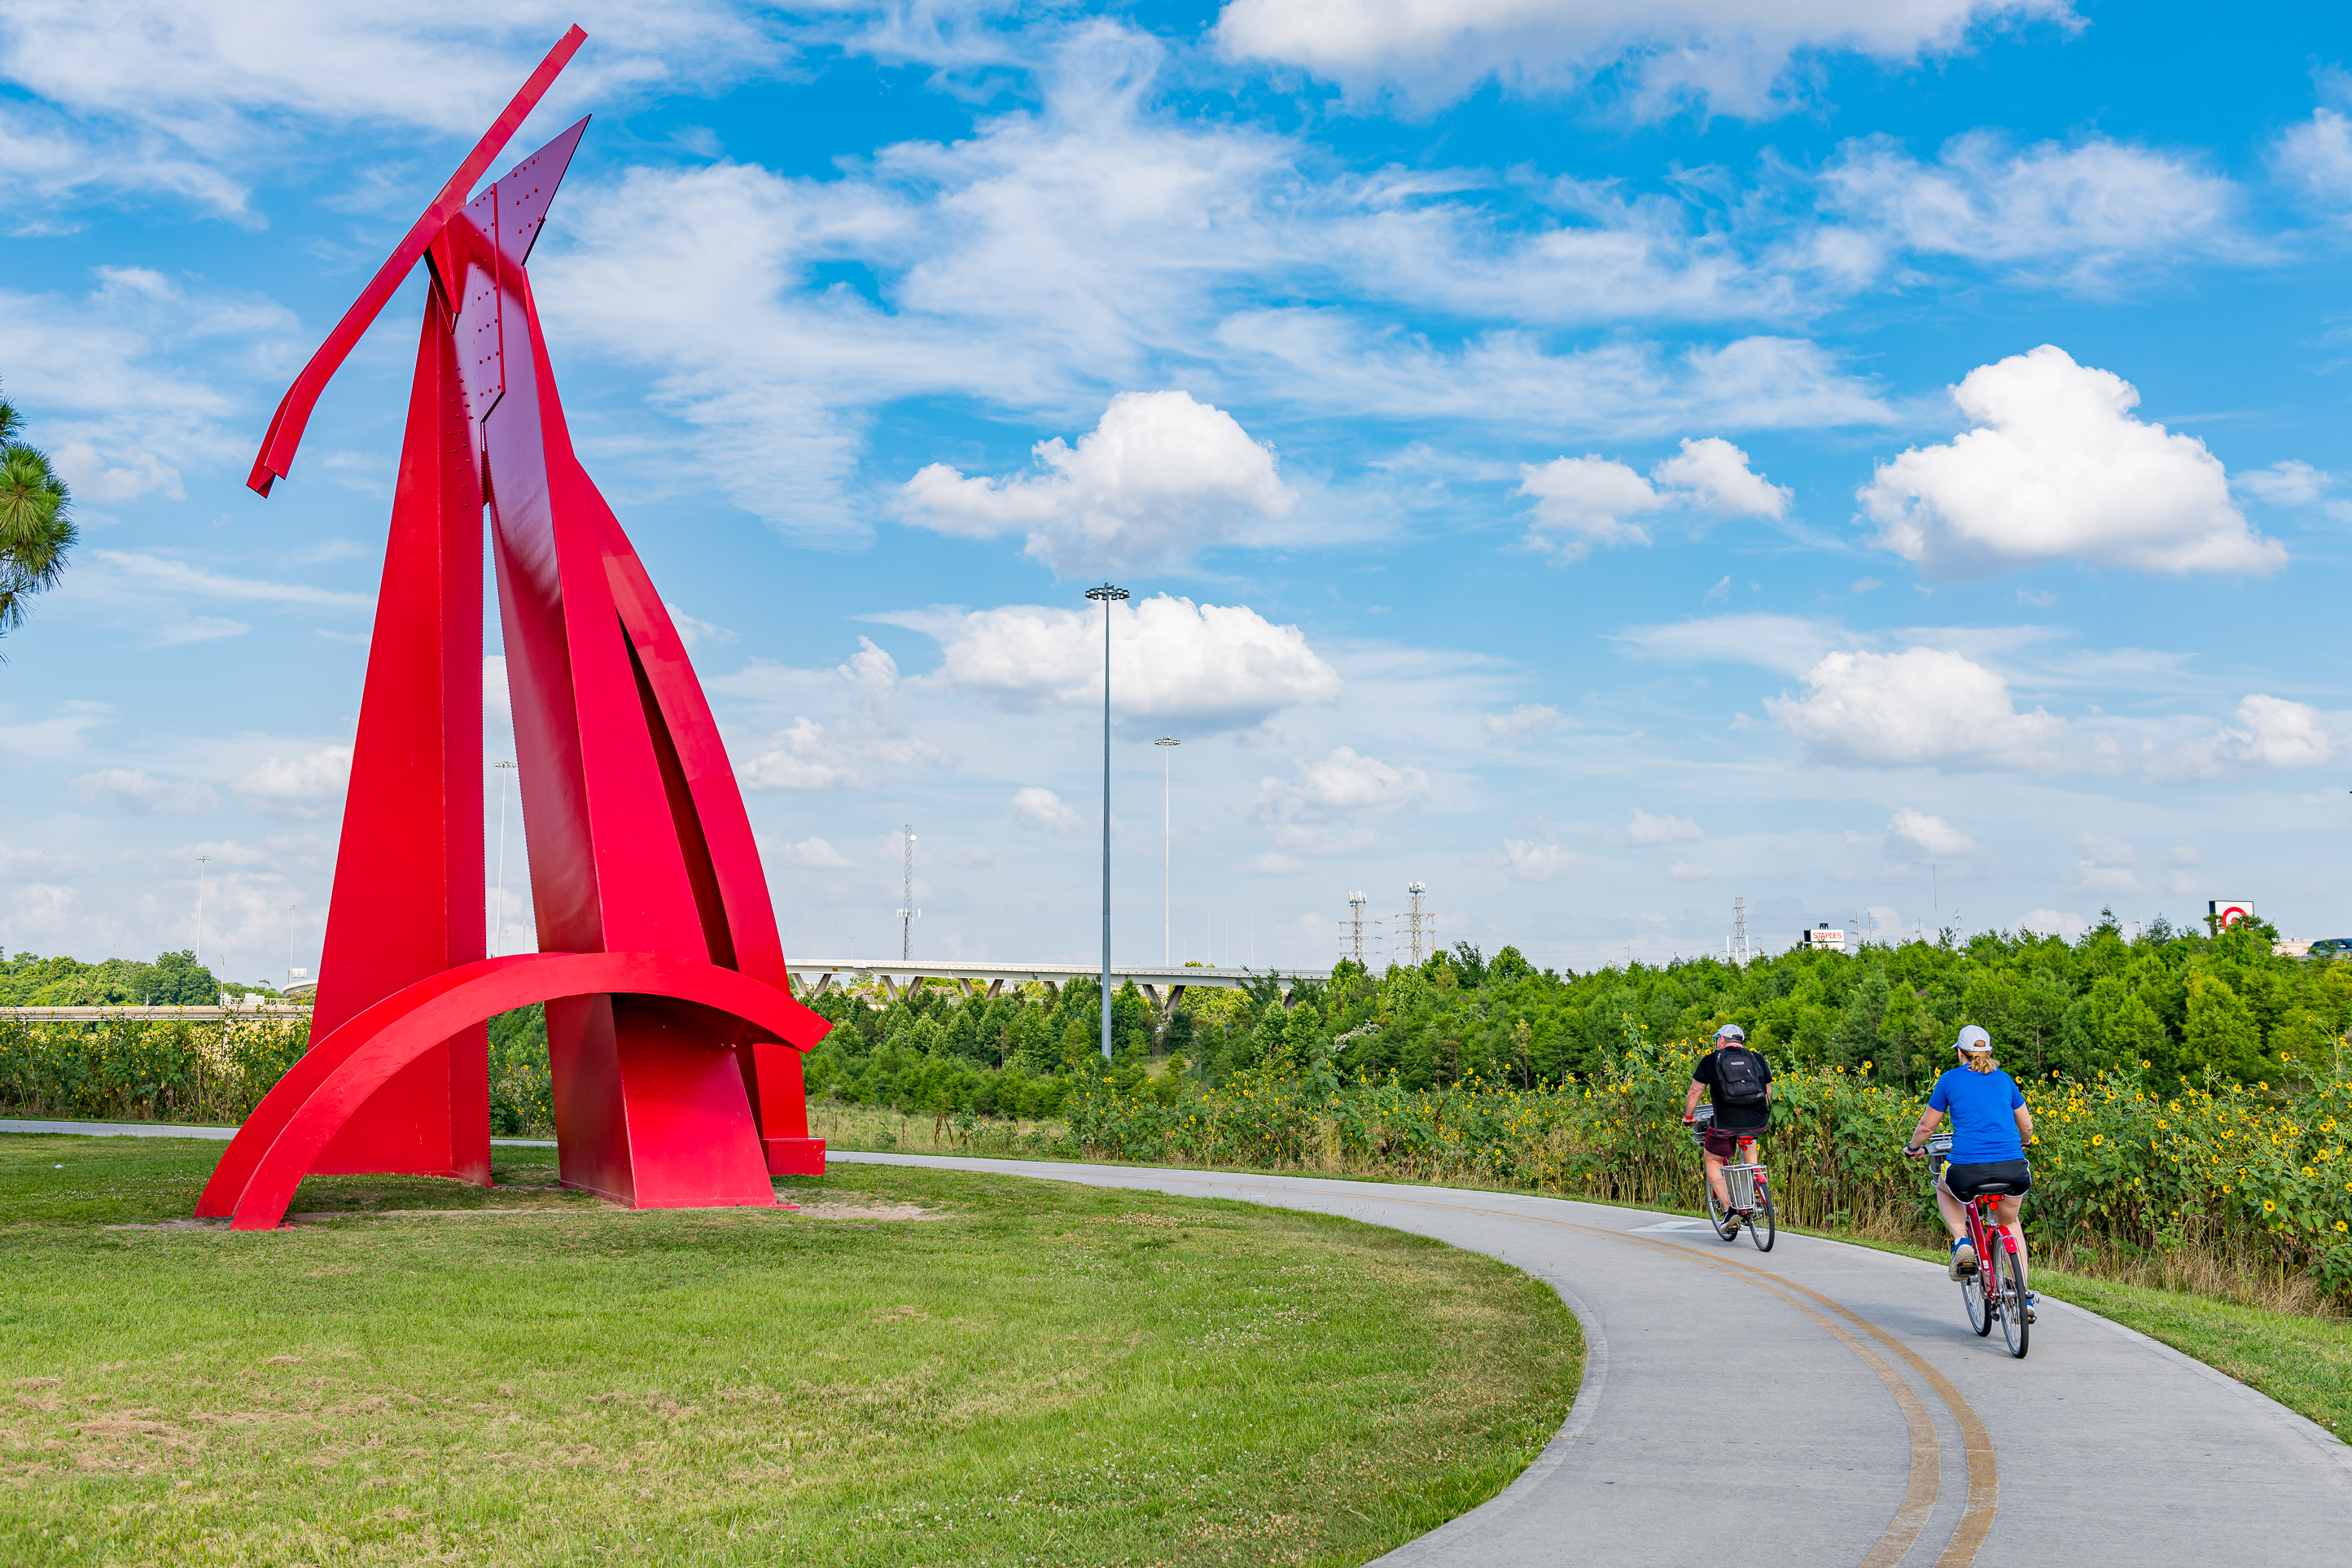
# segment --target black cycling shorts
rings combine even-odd
[[[2021,1194],[2031,1189],[2032,1177],[2029,1161],[2019,1160],[1946,1166],[1944,1181],[1955,1197],[1965,1202],[1978,1195],[1979,1188],[1987,1184],[2006,1184],[2009,1195]]]

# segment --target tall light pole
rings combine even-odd
[[[205,854],[194,857],[199,866],[199,890],[196,907],[196,925],[194,956],[197,966],[202,967],[203,911],[205,889],[205,865],[213,858]]]
[[[1163,964],[1172,966],[1172,750],[1181,745],[1180,740],[1163,736],[1155,742],[1155,746],[1170,749],[1163,758]]]
[[[290,991],[293,968],[291,962],[295,945],[297,927],[300,905],[297,902],[289,905],[289,926],[287,973],[287,988]]]
[[[923,912],[912,906],[912,870],[916,839],[909,823],[904,828],[902,875],[902,906],[896,911],[902,923],[902,963],[911,962],[911,920]]]
[[[503,780],[500,784],[500,819],[499,847],[499,866],[497,919],[491,943],[491,957],[500,956],[505,921],[503,918],[503,876],[508,792]],[[517,766],[516,761],[508,760],[493,763],[493,768],[502,770],[514,770]]]
[[[1103,730],[1104,752],[1102,808],[1102,949],[1101,970],[1101,1049],[1107,1064],[1112,1059],[1112,1001],[1109,983],[1111,963],[1110,866],[1111,819],[1110,815],[1110,673],[1112,605],[1129,597],[1128,591],[1107,583],[1086,591],[1087,599],[1102,604],[1105,616],[1105,692]]]

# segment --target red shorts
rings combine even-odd
[[[1727,1161],[1738,1163],[1739,1155],[1738,1142],[1741,1140],[1754,1141],[1762,1130],[1738,1131],[1710,1126],[1703,1131],[1703,1148],[1706,1153]]]

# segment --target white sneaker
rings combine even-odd
[[[1969,1241],[1962,1240],[1954,1247],[1948,1277],[1956,1281],[1962,1279],[1975,1268],[1978,1259],[1972,1245]]]

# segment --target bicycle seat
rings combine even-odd
[[[2015,1183],[2007,1178],[1990,1178],[1954,1186],[1954,1195],[1964,1200],[1980,1196],[2011,1195],[2020,1190]]]

